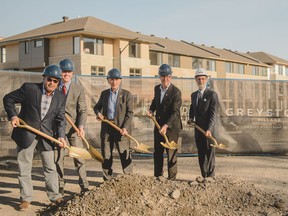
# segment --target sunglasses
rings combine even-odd
[[[47,77],[46,79],[48,82],[52,82],[56,84],[60,82],[59,81],[58,79],[52,79],[51,77]]]

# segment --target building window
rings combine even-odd
[[[267,76],[267,68],[265,67],[259,67],[260,71],[260,75],[263,76]]]
[[[25,54],[28,54],[29,52],[29,41],[25,41]]]
[[[0,50],[0,59],[1,57],[0,62],[1,63],[6,63],[6,47],[1,47]]]
[[[203,67],[202,64],[202,59],[200,58],[194,58],[193,56],[192,61],[192,69],[202,68]]]
[[[244,74],[244,64],[235,64],[236,69],[235,73],[242,74]]]
[[[100,55],[104,55],[104,41],[103,39],[95,38],[89,38],[85,37],[84,39],[83,37],[84,45],[84,51],[83,49],[84,54],[91,54]]]
[[[151,63],[149,64],[154,65],[162,65],[163,60],[163,56],[162,53],[156,52],[151,52],[149,53],[150,55],[150,61]]]
[[[137,58],[141,58],[140,51],[140,45],[139,43],[131,42],[129,44],[129,57]]]
[[[284,75],[283,65],[282,67],[282,65],[278,65],[278,74],[280,75]]]
[[[40,40],[35,40],[34,43],[34,47],[43,47],[43,40],[42,39]]]
[[[180,56],[178,55],[169,54],[168,57],[168,64],[172,67],[180,67]]]
[[[285,69],[285,75],[288,76],[288,66],[286,66]]]
[[[80,37],[76,36],[78,37],[73,37],[73,54],[79,54],[80,52]]]
[[[129,75],[130,76],[138,76],[136,77],[142,76],[142,72],[141,69],[134,68],[130,68]]]
[[[225,62],[225,72],[228,73],[233,73],[233,63],[229,62]]]
[[[212,71],[216,71],[216,64],[215,60],[208,60],[207,58],[206,63],[206,70]]]
[[[105,76],[105,67],[99,66],[91,66],[91,75],[104,76]]]

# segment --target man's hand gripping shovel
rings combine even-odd
[[[222,149],[227,149],[227,146],[221,143],[217,143],[216,139],[214,137],[210,136],[206,137],[212,141],[213,142],[209,145],[215,148]],[[206,132],[199,126],[193,121],[189,120],[188,123],[189,126],[193,127],[193,126],[202,133],[206,136]]]
[[[19,123],[17,126],[17,127],[26,129],[49,140],[59,145],[63,145],[61,144],[63,143],[53,137],[50,136],[28,125],[27,125],[25,121],[19,118],[20,125]],[[71,157],[75,158],[90,159],[91,157],[91,155],[84,149],[76,147],[70,146],[72,147],[70,147],[66,145],[64,147],[68,149],[69,155]]]
[[[132,140],[136,143],[137,146],[133,148],[136,152],[145,153],[147,153],[152,154],[151,147],[148,146],[142,143],[139,143],[135,138],[128,134],[125,134],[125,136]],[[102,118],[98,118],[102,121],[108,124],[120,132],[123,130],[112,122],[107,119],[103,116]]]
[[[164,147],[170,149],[176,149],[178,148],[178,144],[174,141],[169,142],[168,138],[166,134],[161,134],[164,138],[165,139],[165,143],[161,142],[159,143]],[[159,124],[153,115],[151,115],[147,114],[148,117],[152,119],[152,120],[155,124],[159,131],[161,128]]]
[[[104,160],[102,154],[89,144],[87,140],[86,140],[84,136],[81,135],[78,128],[76,126],[73,122],[71,118],[66,114],[65,115],[66,119],[73,128],[78,134],[80,134],[80,136],[84,145],[85,145],[88,151],[92,157],[93,158],[97,160],[102,163],[103,163]]]

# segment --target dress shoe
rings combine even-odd
[[[56,205],[59,205],[63,203],[65,201],[61,198],[56,199],[54,202]]]
[[[19,206],[20,211],[24,211],[28,209],[30,205],[30,202],[24,201],[23,200]]]
[[[83,194],[89,191],[89,189],[88,188],[84,188],[82,189],[81,190],[81,194]]]

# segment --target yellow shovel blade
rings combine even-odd
[[[142,143],[137,146],[133,148],[136,152],[145,153],[153,154],[152,153],[154,152],[150,151],[153,149],[147,145],[146,145]]]
[[[72,146],[71,145],[69,152],[69,156],[71,157],[85,159],[91,159],[91,154],[87,151],[85,149]]]
[[[168,143],[160,142],[161,145],[166,148],[171,149],[177,149],[178,147],[178,145],[173,141],[169,143],[171,144],[169,145]]]

